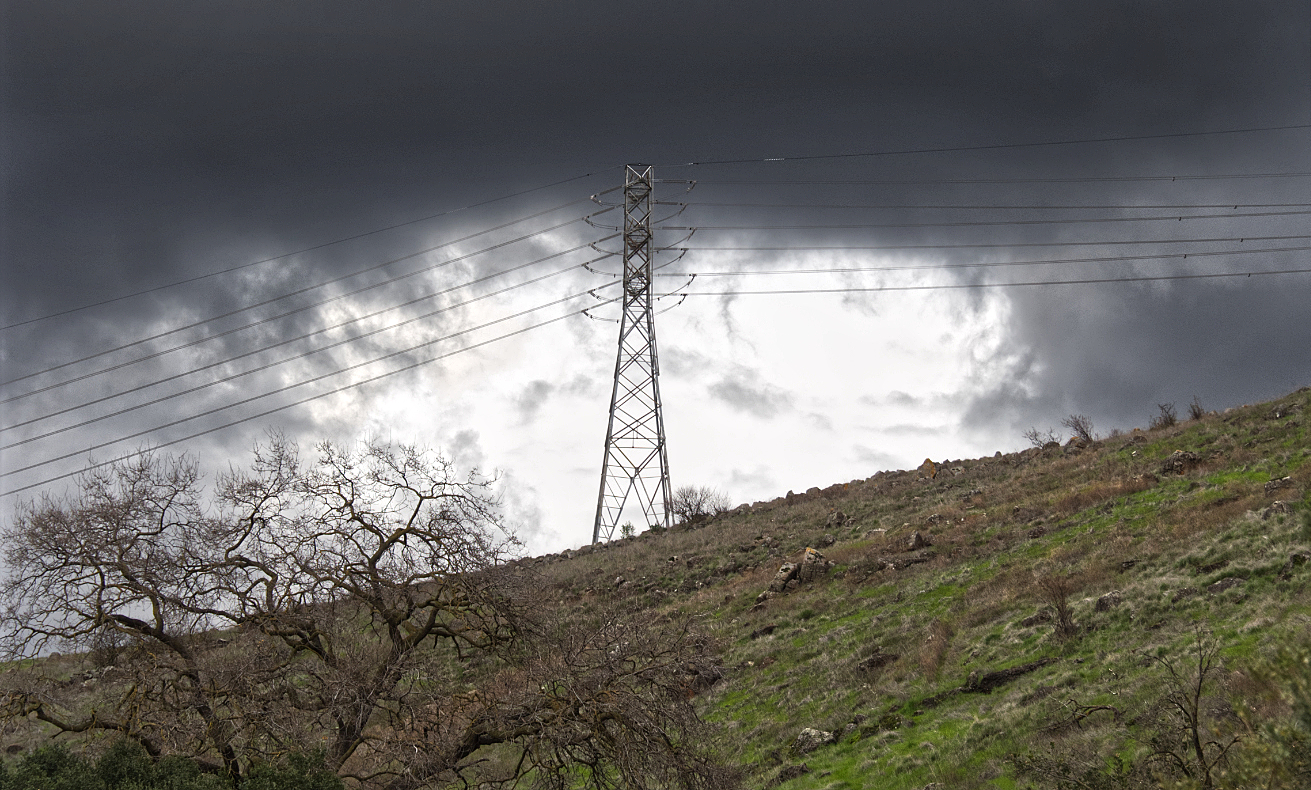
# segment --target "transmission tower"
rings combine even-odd
[[[618,348],[593,539],[593,543],[611,539],[630,493],[638,497],[647,526],[670,526],[671,498],[665,437],[658,381],[659,372],[652,300],[652,262],[654,253],[652,219],[654,201],[652,167],[640,165],[628,165],[625,177],[623,213],[623,304],[618,341]]]

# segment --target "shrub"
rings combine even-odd
[[[1054,429],[1050,428],[1045,432],[1041,432],[1035,427],[1030,427],[1023,435],[1026,440],[1030,442],[1032,446],[1040,449],[1050,442],[1059,442],[1059,436]]]
[[[1036,583],[1039,597],[1052,608],[1056,618],[1056,635],[1063,640],[1076,636],[1079,630],[1074,622],[1068,598],[1076,589],[1076,584],[1071,577],[1045,576],[1038,579]]]
[[[1075,436],[1086,442],[1092,442],[1094,438],[1092,421],[1087,416],[1079,414],[1071,414],[1062,421],[1062,425],[1068,428],[1073,432]]]
[[[241,790],[344,790],[344,784],[326,764],[321,754],[311,755],[293,754],[276,764],[261,764],[251,770],[248,777],[241,785]]]
[[[1158,405],[1158,414],[1151,419],[1149,426],[1152,430],[1173,427],[1177,422],[1177,414],[1173,403],[1163,403]]]
[[[10,766],[0,764],[0,790],[231,790],[232,785],[218,776],[204,773],[195,761],[177,757],[166,757],[156,763],[137,742],[125,739],[115,743],[96,761],[72,754],[62,745],[45,746],[25,755]],[[303,785],[292,783],[259,786],[261,790],[340,790],[343,786],[338,779],[337,784],[317,784]]]
[[[727,495],[711,487],[705,486],[682,486],[675,490],[672,499],[671,509],[678,522],[688,524],[722,515],[730,508],[730,501]]]

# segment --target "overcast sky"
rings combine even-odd
[[[1018,449],[1026,427],[1050,428],[1071,412],[1089,415],[1099,432],[1145,425],[1160,402],[1220,409],[1279,395],[1311,382],[1311,273],[1261,274],[1311,268],[1311,110],[1311,6],[1308,2],[838,3],[216,2],[212,3],[3,1],[2,223],[0,488],[6,513],[17,499],[68,485],[57,476],[152,445],[196,455],[211,473],[246,461],[251,443],[278,429],[302,443],[375,437],[433,446],[485,471],[500,470],[508,512],[534,553],[590,540],[617,334],[614,307],[579,293],[613,281],[581,268],[610,231],[577,220],[601,207],[585,198],[620,185],[624,162],[654,163],[662,201],[691,203],[657,235],[657,244],[698,248],[663,270],[658,290],[693,295],[661,299],[657,330],[673,484],[710,484],[747,503],[921,463]],[[859,290],[1082,279],[1136,281],[1056,286]],[[1253,277],[1145,281],[1137,278],[1237,272]],[[593,314],[494,339],[591,305]],[[761,295],[742,291],[848,289],[845,293]],[[378,381],[290,405],[377,376]]]

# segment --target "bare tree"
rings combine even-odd
[[[675,490],[672,499],[672,511],[679,523],[692,523],[712,518],[727,512],[731,503],[727,495],[714,488],[706,486],[682,486]]]
[[[1091,419],[1084,415],[1078,414],[1072,414],[1062,420],[1062,425],[1072,431],[1076,437],[1087,443],[1094,442],[1093,425]]]
[[[1023,436],[1033,447],[1041,449],[1048,444],[1054,442],[1059,443],[1059,436],[1054,429],[1049,428],[1046,432],[1040,432],[1036,427],[1032,427],[1024,432]]]
[[[1206,414],[1205,410],[1200,401],[1199,397],[1195,396],[1189,405],[1189,418],[1194,421],[1202,419]]]
[[[1078,635],[1079,629],[1073,618],[1073,613],[1069,603],[1069,597],[1077,590],[1077,580],[1067,576],[1046,575],[1036,579],[1036,585],[1039,596],[1043,601],[1052,607],[1056,620],[1055,634],[1062,639],[1068,639]]]
[[[706,756],[687,697],[673,691],[709,654],[690,631],[648,630],[617,617],[582,638],[528,603],[532,600],[500,562],[515,542],[503,529],[490,480],[458,474],[447,460],[412,448],[371,445],[355,453],[324,443],[316,463],[302,466],[294,446],[277,438],[257,451],[253,468],[221,476],[213,500],[206,500],[194,462],[149,456],[88,474],[75,498],[29,503],[6,532],[4,638],[13,657],[104,644],[106,631],[116,633],[117,665],[90,688],[69,685],[34,661],[26,671],[5,673],[0,691],[3,716],[36,718],[65,733],[116,732],[138,741],[150,754],[189,756],[227,775],[240,778],[253,762],[288,752],[322,750],[334,771],[366,787],[393,788],[510,783],[529,774],[548,786],[553,771],[567,784],[586,774],[588,787],[709,787],[711,779],[726,781]]]
[[[1177,422],[1177,415],[1175,407],[1173,403],[1163,403],[1157,405],[1158,409],[1158,414],[1150,419],[1149,428],[1154,429],[1168,428],[1174,426]]]
[[[1235,736],[1224,738],[1212,730],[1208,722],[1206,693],[1211,683],[1211,677],[1218,668],[1219,641],[1213,635],[1198,627],[1190,654],[1177,664],[1158,656],[1152,656],[1152,660],[1165,671],[1166,690],[1153,714],[1146,723],[1150,736],[1148,744],[1152,751],[1148,759],[1170,774],[1186,777],[1203,790],[1212,790],[1230,751],[1240,740]]]

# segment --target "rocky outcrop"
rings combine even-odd
[[[797,573],[798,582],[803,583],[811,582],[827,572],[835,564],[826,560],[823,554],[813,548],[807,548]]]
[[[792,745],[792,750],[798,754],[806,754],[812,752],[821,747],[834,742],[835,738],[833,733],[808,727],[803,729]]]
[[[1270,480],[1264,486],[1265,493],[1269,494],[1281,489],[1293,487],[1293,482],[1292,478],[1287,476],[1282,478]]]
[[[1201,457],[1197,454],[1190,451],[1176,450],[1162,463],[1158,470],[1160,474],[1183,474],[1201,463]]]
[[[1099,597],[1094,605],[1094,611],[1099,612],[1105,612],[1120,605],[1122,599],[1119,590],[1109,592]]]
[[[1282,567],[1279,573],[1279,578],[1286,581],[1291,579],[1295,570],[1308,564],[1311,560],[1311,556],[1303,552],[1298,552],[1291,555]]]
[[[784,591],[788,582],[794,579],[798,574],[800,569],[798,563],[786,562],[781,565],[774,578],[771,582],[768,589],[769,592],[780,593]]]
[[[1246,582],[1246,579],[1239,577],[1227,577],[1212,584],[1207,587],[1207,593],[1213,595],[1221,593],[1229,589],[1240,586]]]

